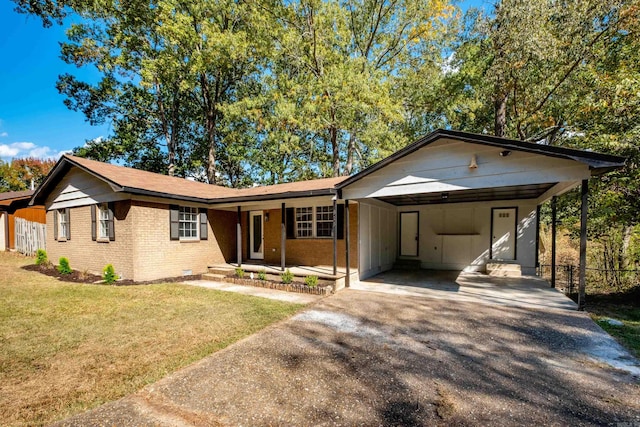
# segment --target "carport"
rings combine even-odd
[[[624,158],[598,153],[447,130],[438,130],[338,184],[338,198],[344,200],[347,213],[350,200],[358,203],[358,262],[359,280],[365,281],[400,264],[426,270],[421,272],[424,277],[433,276],[433,271],[447,270],[517,277],[534,275],[538,264],[539,205],[578,186],[582,187],[580,266],[580,308],[584,302],[588,181],[592,177],[620,167],[624,164]],[[347,255],[351,243],[347,238]]]

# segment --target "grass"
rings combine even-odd
[[[34,262],[29,258],[0,252],[0,417],[3,425],[43,425],[89,409],[133,392],[232,343],[296,312],[300,305],[177,284],[144,285],[120,287],[66,283],[38,273],[26,271],[19,267]]]
[[[591,316],[604,330],[617,339],[620,343],[631,351],[636,357],[640,358],[640,308],[626,305],[617,305],[609,304],[605,305],[599,304],[589,308]],[[611,325],[604,319],[608,318],[618,320],[622,322],[624,326],[617,326]]]

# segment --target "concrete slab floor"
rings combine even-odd
[[[577,306],[574,302],[559,291],[550,287],[549,283],[539,277],[527,276],[516,278],[493,277],[480,273],[470,273],[455,271],[418,270],[391,270],[351,285],[351,289],[410,296],[441,299],[528,308],[547,308],[576,310]]]
[[[265,288],[237,285],[229,283],[204,280],[194,280],[192,281],[181,282],[188,285],[203,287],[222,291],[239,293],[254,296],[276,300],[302,304],[309,304],[323,298],[323,296],[317,295],[297,293]]]

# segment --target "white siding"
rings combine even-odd
[[[7,248],[6,242],[8,230],[6,230],[7,226],[6,215],[8,215],[4,212],[0,212],[0,251],[5,251]]]
[[[450,191],[508,186],[563,182],[573,182],[588,178],[591,174],[587,166],[575,161],[513,150],[509,156],[502,157],[500,148],[444,139],[422,148],[402,158],[367,176],[343,189],[343,198],[354,199],[421,193]],[[468,167],[473,155],[477,157],[478,168],[472,170]]]
[[[45,205],[47,210],[83,206],[99,203],[127,199],[130,197],[126,194],[114,192],[110,185],[99,179],[73,166],[71,169],[56,186],[49,196]]]
[[[362,201],[359,204],[359,218],[358,222],[359,228],[359,268],[360,280],[392,268],[396,255],[397,215],[395,207],[386,204]]]
[[[483,271],[490,255],[489,250],[491,239],[491,209],[499,207],[517,207],[518,213],[517,223],[516,260],[521,266],[524,274],[535,274],[536,222],[536,205],[534,201],[509,201],[413,206],[400,207],[397,211],[419,211],[420,215],[419,257],[423,268],[449,270]]]

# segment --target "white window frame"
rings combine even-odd
[[[333,224],[333,205],[324,205],[322,206],[316,206],[314,210],[315,214],[315,219],[314,221],[316,238],[332,238]],[[325,224],[329,223],[329,234],[321,236],[319,234],[319,228],[318,226],[320,223]]]
[[[97,233],[98,239],[103,240],[109,240],[109,207],[107,203],[98,203]]]
[[[58,215],[58,240],[66,240],[66,236],[68,235],[68,231],[69,223],[66,209],[58,209],[57,213]]]
[[[195,207],[185,206],[180,205],[178,209],[178,232],[179,240],[184,241],[192,241],[199,240],[199,230],[200,226],[199,209]],[[189,235],[186,235],[187,230]],[[191,235],[194,233],[195,231],[195,235]]]
[[[326,223],[328,222],[332,224],[333,220],[333,205],[313,205],[311,206],[295,207],[295,234],[297,239],[330,239],[333,237],[331,233],[327,236],[318,236],[318,222]],[[311,220],[306,219],[302,220],[300,219],[302,215],[307,215],[311,213]],[[299,224],[310,224],[311,227],[300,228]],[[330,219],[319,219],[320,216],[328,214]],[[325,210],[326,208],[327,212],[317,212],[320,210]],[[301,236],[301,231],[305,232]],[[305,209],[305,213],[301,211]],[[309,230],[309,234],[305,233]]]

